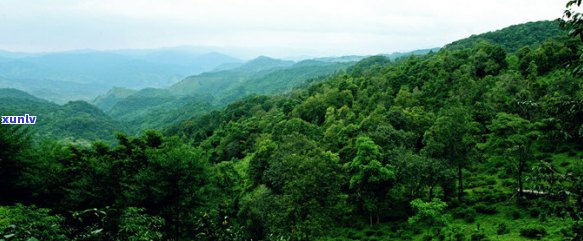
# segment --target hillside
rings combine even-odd
[[[37,116],[36,124],[29,127],[36,137],[60,140],[65,139],[73,141],[80,141],[86,144],[91,141],[100,140],[112,141],[115,136],[115,131],[124,131],[125,129],[122,124],[113,120],[99,109],[83,101],[79,101],[69,102],[63,105],[58,105],[43,99],[40,99],[20,90],[3,88],[5,89],[0,89],[0,113],[3,115],[16,115],[21,116],[25,114]]]
[[[351,62],[341,63],[333,62],[309,61],[304,61],[297,63],[269,58],[262,56],[247,62],[237,68],[221,71],[204,73],[199,75],[189,77],[177,83],[169,88],[171,92],[182,95],[187,94],[209,94],[219,99],[226,98],[226,103],[249,94],[265,94],[282,93],[302,84],[309,79],[329,75],[335,72],[345,69],[352,64]]]
[[[103,95],[96,98],[93,103],[114,119],[127,124],[129,132],[133,134],[150,128],[157,129],[162,129],[193,117],[203,115],[244,97],[258,94],[271,95],[285,93],[297,87],[307,85],[316,78],[327,76],[347,68],[353,64],[352,62],[340,62],[303,61],[298,63],[261,56],[245,63],[238,67],[224,71],[208,72],[189,77],[166,89],[147,88],[137,91],[115,88]]]
[[[127,124],[129,133],[136,133],[148,129],[160,129],[180,122],[188,119],[193,116],[205,114],[216,108],[212,97],[201,95],[188,95],[182,96],[171,94],[168,90],[148,88],[137,91],[117,100],[106,113],[117,121]]]
[[[514,25],[499,30],[471,36],[468,38],[456,41],[445,46],[445,48],[453,49],[472,48],[481,41],[487,41],[500,46],[506,50],[506,51],[513,52],[522,47],[535,47],[550,38],[558,38],[567,36],[567,31],[561,28],[558,21],[539,21],[523,24]]]
[[[291,63],[262,58],[252,64],[275,66],[270,68],[233,69],[192,76],[171,89],[143,89],[118,100],[109,111],[119,118],[151,117],[170,124],[178,110],[186,111],[178,120],[216,103],[231,90],[247,91],[232,83],[246,83],[245,87],[271,88],[272,94],[245,96],[227,105],[173,124],[162,132],[150,130],[136,135],[117,134],[118,143],[112,146],[97,142],[89,146],[67,145],[57,142],[37,144],[27,139],[26,133],[14,126],[0,125],[0,191],[10,194],[0,198],[0,236],[20,240],[34,239],[45,240],[346,240],[582,240],[583,229],[583,76],[573,74],[573,66],[581,65],[581,40],[566,38],[549,25],[548,34],[537,22],[509,27],[524,30],[522,40],[511,34],[495,41],[459,40],[457,46],[392,60],[382,55],[365,58],[349,66],[336,62],[342,69],[313,80],[288,77],[298,75],[308,78],[311,66],[332,66],[322,61]],[[64,110],[103,118],[102,112],[82,102],[73,102],[63,106],[45,103],[59,113]],[[37,99],[24,93],[5,90],[6,95],[37,103]],[[285,86],[289,82],[301,84],[283,93],[266,82]],[[212,104],[189,98],[209,97],[183,93],[213,94]]]
[[[456,237],[460,240],[526,240],[538,237],[549,241],[574,238],[578,223],[565,215],[575,215],[581,191],[581,174],[583,152],[580,120],[583,116],[582,78],[571,75],[565,64],[575,60],[580,54],[579,43],[550,36],[530,51],[546,54],[530,65],[546,66],[530,73],[506,60],[523,62],[533,56],[508,53],[499,45],[481,43],[469,48],[444,49],[434,54],[409,58],[393,63],[381,57],[364,58],[346,72],[307,88],[298,89],[285,97],[248,98],[228,106],[225,110],[189,120],[169,129],[167,134],[181,136],[208,152],[210,162],[222,167],[229,166],[240,171],[234,174],[234,182],[243,184],[226,186],[223,192],[242,190],[234,196],[240,206],[232,206],[232,215],[237,215],[239,228],[247,230],[254,239],[272,234],[295,239],[318,236],[323,240],[439,240]],[[522,153],[512,150],[513,145],[525,145]],[[330,222],[335,223],[335,228],[329,229]],[[567,191],[578,194],[563,195]]]

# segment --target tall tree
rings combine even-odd
[[[511,163],[516,176],[519,193],[522,194],[524,189],[523,181],[524,171],[526,170],[527,164],[532,158],[533,148],[533,144],[540,134],[536,129],[538,123],[533,123],[515,114],[502,113],[498,113],[488,128],[491,134],[488,134],[486,142],[479,146],[489,151],[490,157],[507,159]]]
[[[473,121],[469,110],[465,107],[457,105],[452,106],[442,110],[434,124],[425,132],[424,139],[425,146],[424,151],[433,158],[444,159],[448,161],[451,168],[457,168],[457,184],[458,200],[461,200],[463,195],[463,174],[462,169],[468,165],[469,154],[474,145],[474,139],[472,134],[476,131],[476,122]]]
[[[380,159],[381,155],[379,146],[374,143],[369,137],[358,137],[356,145],[357,153],[355,158],[350,162],[345,165],[351,174],[350,183],[350,188],[355,189],[364,209],[369,212],[369,219],[371,227],[373,223],[373,214],[376,215],[376,222],[379,223],[379,209],[378,204],[387,192],[389,187],[395,179],[395,174],[394,167],[390,165],[382,163]]]
[[[30,131],[27,127],[16,125],[0,125],[0,193],[10,193],[17,194],[18,189],[15,188],[15,182],[21,165],[20,161],[22,157],[23,152],[29,148],[31,139]],[[6,196],[2,195],[3,198],[0,198],[0,203],[10,202],[12,200],[5,200],[9,197],[14,197],[14,195],[10,195]]]

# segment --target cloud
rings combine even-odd
[[[254,54],[309,55],[369,54],[438,46],[474,34],[498,29],[510,25],[530,21],[560,18],[564,6],[561,2],[542,0],[491,0],[487,1],[443,0],[426,1],[422,0],[399,1],[389,0],[244,0],[123,0],[33,0],[29,1],[13,0],[1,0],[0,5],[0,49],[28,51],[47,51],[90,48],[97,49],[146,48],[179,45],[195,45],[216,46],[224,48],[252,48]]]

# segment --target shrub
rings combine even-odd
[[[536,207],[532,208],[529,211],[530,215],[532,218],[536,218],[540,216],[541,212],[540,208]]]
[[[519,211],[515,210],[514,210],[510,212],[510,215],[513,220],[516,220],[521,218],[521,215]]]
[[[515,183],[511,180],[507,180],[509,179],[502,181],[502,186],[507,187],[514,187],[515,185]]]
[[[473,215],[469,215],[465,217],[464,220],[466,223],[473,223],[475,220],[475,216]]]
[[[489,185],[493,185],[497,184],[497,181],[494,179],[490,179],[492,178],[488,179],[487,178],[486,183]]]
[[[465,235],[462,233],[456,233],[454,234],[454,238],[453,240],[459,241],[463,241],[465,239]]]
[[[452,211],[452,216],[457,219],[462,219],[467,223],[473,223],[475,220],[476,212],[474,209],[468,208],[459,208]]]
[[[561,168],[562,167],[565,167],[569,165],[570,163],[566,161],[564,161],[560,163]]]
[[[474,208],[476,212],[484,214],[495,214],[497,211],[495,206],[491,206],[480,203],[481,204],[477,204]]]
[[[474,241],[480,241],[487,240],[486,237],[486,235],[482,233],[475,233],[471,235],[471,240]]]
[[[433,240],[433,235],[429,234],[425,234],[422,239],[424,241],[429,241]]]
[[[572,231],[575,235],[575,236],[579,238],[583,238],[583,221],[578,221],[574,223],[573,223],[572,227]]]
[[[547,233],[545,228],[541,226],[529,226],[531,227],[527,227],[520,230],[520,235],[527,238],[539,238],[547,234]]]
[[[497,226],[497,234],[500,235],[506,234],[510,232],[510,231],[507,226],[506,224],[502,223]]]
[[[5,240],[3,239],[12,240],[66,240],[66,230],[63,225],[65,220],[61,215],[52,215],[51,210],[43,208],[38,208],[34,206],[26,206],[19,204],[15,206],[8,206],[0,207],[0,236],[0,240]]]

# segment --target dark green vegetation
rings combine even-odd
[[[518,48],[505,44],[505,30],[474,37],[467,46],[444,48],[438,52],[391,61],[381,56],[367,58],[332,76],[282,95],[246,97],[218,110],[177,123],[162,132],[148,131],[134,137],[118,133],[118,144],[110,146],[98,141],[87,147],[50,142],[31,141],[28,129],[15,126],[0,126],[0,193],[10,193],[0,198],[0,239],[15,240],[240,240],[581,240],[583,232],[583,78],[573,74],[573,66],[579,65],[581,42],[551,28],[545,39],[538,39],[541,25],[554,25],[545,22],[518,25],[525,39]],[[136,94],[164,99],[165,91],[149,89],[120,97],[121,102]]]

